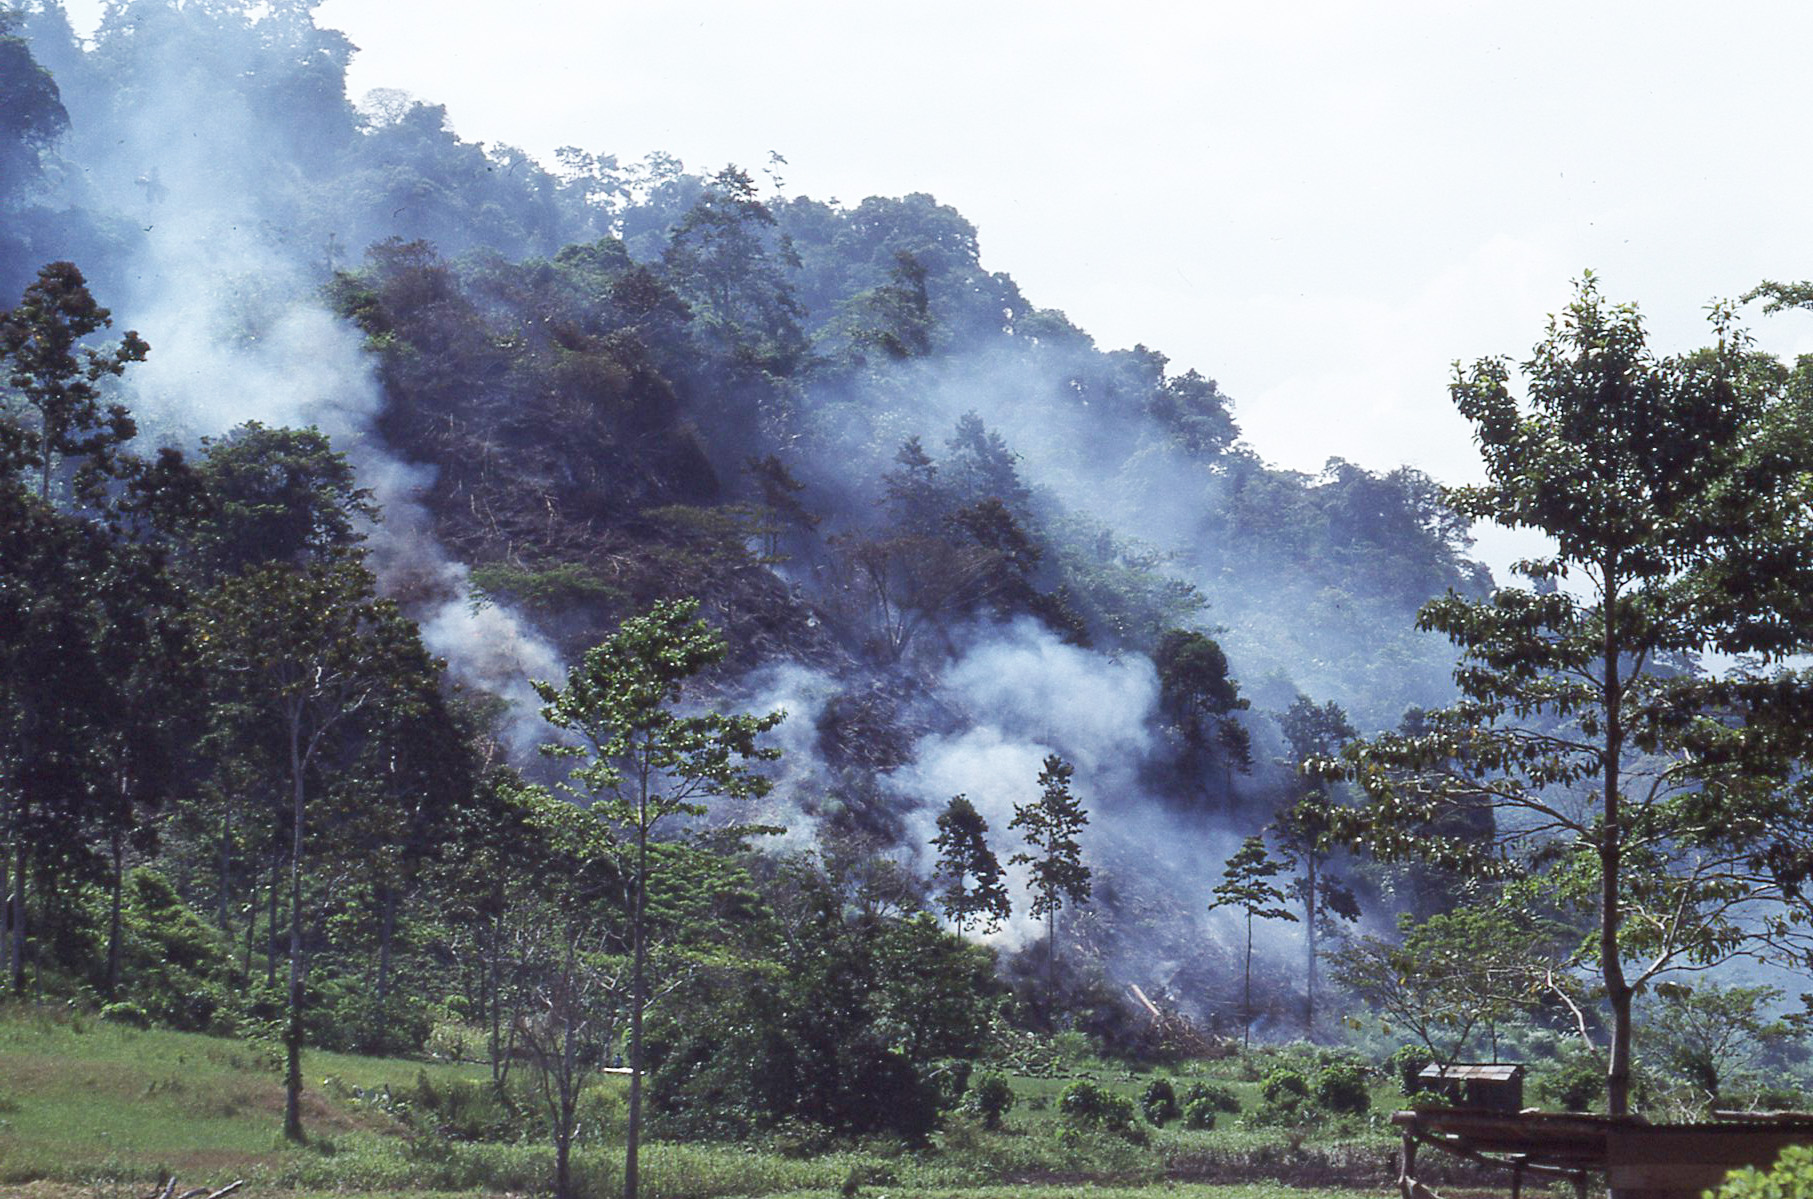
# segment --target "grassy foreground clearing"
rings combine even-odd
[[[521,1195],[544,1191],[551,1176],[551,1152],[541,1140],[485,1141],[426,1135],[391,1100],[416,1095],[423,1081],[441,1089],[489,1079],[488,1067],[310,1052],[305,1056],[307,1145],[288,1145],[280,1137],[282,1094],[272,1047],[253,1042],[115,1025],[56,1009],[0,1009],[0,1195],[45,1199],[130,1199],[171,1173],[196,1186],[245,1178],[254,1199],[359,1194],[375,1199],[450,1195]],[[1107,1132],[1068,1127],[1054,1109],[1065,1078],[1015,1078],[1016,1108],[998,1133],[956,1116],[930,1148],[915,1151],[884,1143],[809,1152],[779,1141],[757,1145],[654,1142],[644,1148],[644,1187],[649,1199],[858,1194],[894,1198],[979,1199],[1035,1194],[1044,1199],[1116,1199],[1163,1194],[1188,1199],[1355,1199],[1387,1193],[1389,1148],[1377,1119],[1306,1139],[1301,1132],[1229,1125],[1219,1130],[1151,1129],[1144,1145]],[[607,1092],[590,1140],[575,1154],[575,1174],[588,1194],[606,1196],[618,1186],[622,1103]],[[1136,1094],[1147,1078],[1099,1062],[1076,1070],[1122,1093]]]

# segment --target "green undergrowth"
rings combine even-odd
[[[273,1047],[258,1042],[123,1026],[53,1008],[0,1008],[0,1193],[126,1199],[173,1173],[197,1187],[244,1178],[259,1195],[358,1194],[368,1196],[546,1193],[553,1153],[519,1118],[513,1132],[493,1134],[482,1110],[462,1124],[441,1121],[448,1095],[490,1095],[487,1066],[310,1052],[304,1057],[306,1145],[289,1145],[279,1137],[283,1095]],[[1311,1128],[1281,1127],[1230,1115],[1211,1130],[1137,1123],[1125,1129],[1080,1126],[1058,1112],[1062,1089],[1082,1078],[1135,1101],[1155,1074],[1092,1060],[1072,1062],[1063,1077],[1008,1076],[1015,1103],[994,1130],[973,1114],[958,1113],[921,1150],[883,1141],[829,1147],[781,1133],[750,1144],[652,1141],[643,1150],[644,1194],[651,1199],[715,1199],[720,1196],[863,1194],[901,1196],[1087,1195],[1092,1199],[1147,1193],[1262,1199],[1270,1195],[1380,1194],[1391,1178],[1383,1111]],[[585,1196],[607,1196],[618,1190],[621,1165],[621,1102],[612,1097],[574,1159],[574,1173]],[[1251,1113],[1263,1102],[1253,1063],[1231,1060],[1164,1072],[1182,1091],[1194,1080],[1217,1080]],[[443,1104],[435,1120],[422,1117],[431,1100]],[[620,1076],[599,1085],[620,1090]]]

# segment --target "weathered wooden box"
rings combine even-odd
[[[1456,1063],[1448,1065],[1430,1064],[1419,1073],[1418,1079],[1425,1089],[1442,1095],[1449,1103],[1464,1109],[1515,1113],[1523,1108],[1524,1065],[1515,1063]]]

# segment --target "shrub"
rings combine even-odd
[[[414,1087],[400,1097],[404,1110],[413,1113],[418,1123],[447,1140],[466,1142],[510,1140],[529,1132],[533,1122],[509,1097],[488,1081],[455,1079],[436,1085],[424,1071],[418,1071]],[[398,1101],[383,1093],[373,1092],[363,1102],[393,1109]]]
[[[1398,1079],[1401,1093],[1408,1098],[1413,1098],[1426,1089],[1419,1077],[1421,1071],[1435,1060],[1424,1046],[1406,1045],[1391,1054],[1386,1063],[1385,1069]]]
[[[1715,1195],[1717,1199],[1794,1199],[1813,1194],[1813,1145],[1792,1145],[1782,1150],[1773,1167],[1767,1170],[1750,1167],[1732,1171]]]
[[[1767,1087],[1734,1093],[1729,1098],[1726,1105],[1737,1108],[1764,1111],[1805,1111],[1807,1104],[1807,1096],[1792,1085]]]
[[[1348,1059],[1334,1061],[1323,1067],[1315,1079],[1314,1097],[1317,1104],[1332,1112],[1352,1114],[1364,1113],[1372,1107],[1366,1068],[1357,1061]]]
[[[1300,1070],[1289,1067],[1277,1067],[1266,1075],[1261,1085],[1262,1106],[1254,1117],[1263,1123],[1296,1123],[1308,1116],[1312,1107],[1310,1079]]]
[[[141,1005],[130,1002],[117,1002],[105,1005],[100,1010],[100,1018],[105,1021],[122,1024],[141,1029],[149,1028],[152,1022],[150,1017]]]
[[[1155,1126],[1162,1127],[1181,1113],[1172,1083],[1168,1078],[1159,1077],[1152,1080],[1145,1089],[1140,1100],[1141,1109],[1147,1120]]]
[[[1124,1130],[1132,1124],[1135,1110],[1131,1098],[1109,1091],[1090,1080],[1080,1080],[1071,1084],[1061,1093],[1058,1104],[1060,1113],[1066,1120],[1079,1125]]]
[[[982,1118],[985,1127],[992,1130],[998,1128],[1004,1115],[1014,1107],[1015,1098],[1007,1080],[999,1074],[988,1074],[980,1077],[970,1089],[967,1100],[968,1107]]]
[[[1300,1071],[1286,1066],[1273,1070],[1265,1076],[1261,1086],[1261,1097],[1269,1105],[1298,1104],[1308,1099],[1310,1094],[1309,1079]]]
[[[1594,1109],[1603,1097],[1606,1083],[1603,1065],[1595,1055],[1585,1050],[1575,1049],[1543,1067],[1537,1072],[1534,1089],[1545,1104],[1565,1111],[1586,1112]]]
[[[1084,1064],[1094,1053],[1094,1047],[1086,1033],[1074,1030],[1068,1030],[1054,1034],[1050,1040],[1050,1047],[1055,1056],[1072,1067]]]
[[[122,893],[122,1000],[139,1009],[150,1023],[191,1031],[214,1030],[217,1016],[232,1007],[237,989],[230,983],[235,973],[231,949],[221,933],[182,900],[171,883],[156,871],[141,866],[126,877]]]
[[[1234,1114],[1240,1112],[1240,1104],[1238,1098],[1232,1089],[1219,1084],[1202,1082],[1197,1082],[1190,1085],[1183,1097],[1182,1106],[1187,1109],[1190,1104],[1200,1101],[1208,1102],[1210,1112],[1220,1112]]]
[[[1208,1098],[1196,1098],[1185,1102],[1182,1111],[1182,1123],[1185,1128],[1195,1130],[1206,1130],[1214,1128],[1217,1120],[1217,1107],[1214,1101]]]
[[[625,1100],[616,1089],[594,1085],[581,1094],[576,1111],[575,1143],[582,1145],[598,1145],[616,1140],[625,1123]]]

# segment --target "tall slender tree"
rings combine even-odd
[[[1313,1036],[1321,934],[1336,918],[1350,922],[1359,919],[1359,905],[1352,890],[1327,871],[1331,832],[1325,809],[1331,798],[1327,779],[1303,769],[1308,762],[1330,757],[1357,735],[1345,712],[1332,701],[1319,705],[1300,693],[1289,709],[1278,718],[1292,756],[1286,764],[1292,769],[1296,794],[1292,803],[1276,816],[1271,828],[1289,863],[1301,872],[1290,888],[1302,905],[1305,930],[1305,1032]]]
[[[624,1196],[637,1199],[645,1067],[643,1028],[650,995],[648,901],[652,842],[660,827],[707,814],[709,797],[740,799],[763,795],[772,784],[749,764],[777,758],[779,751],[759,745],[759,737],[784,719],[780,710],[763,716],[676,713],[687,680],[723,659],[726,650],[722,635],[698,617],[698,600],[658,602],[646,615],[631,618],[569,670],[564,690],[539,680],[533,684],[545,704],[543,718],[576,739],[545,747],[550,755],[577,759],[568,789],[610,828],[625,885],[631,949],[629,1016],[631,1076],[625,1151]]]
[[[1088,903],[1092,894],[1092,871],[1083,861],[1077,835],[1089,819],[1070,787],[1075,769],[1055,753],[1046,757],[1038,780],[1042,791],[1036,802],[1017,806],[1009,828],[1022,830],[1028,849],[1013,855],[1009,861],[1030,866],[1032,899],[1030,913],[1035,920],[1042,916],[1047,920],[1048,992],[1055,991],[1055,965],[1057,958],[1055,927],[1056,915],[1067,903],[1072,907]]]
[[[1243,914],[1245,927],[1245,946],[1243,964],[1243,1043],[1250,1045],[1250,1032],[1253,1015],[1251,992],[1251,968],[1254,919],[1270,919],[1296,922],[1297,917],[1283,906],[1288,896],[1270,881],[1284,870],[1283,863],[1269,856],[1262,835],[1254,835],[1246,839],[1225,864],[1223,882],[1215,888],[1209,910],[1232,906]]]
[[[289,566],[264,566],[227,580],[206,600],[197,635],[210,665],[234,690],[237,710],[269,731],[279,756],[289,802],[289,908],[285,1136],[296,1141],[303,1137],[300,1106],[305,974],[303,885],[307,859],[310,786],[331,736],[390,685],[419,648],[413,628],[389,602],[373,599],[374,579],[360,564],[344,561],[301,571]]]
[[[1524,582],[1476,602],[1452,593],[1425,606],[1418,622],[1458,645],[1460,702],[1428,715],[1417,735],[1389,734],[1347,746],[1338,771],[1365,787],[1369,801],[1360,812],[1331,809],[1353,840],[1386,857],[1419,856],[1507,875],[1539,873],[1561,899],[1596,913],[1597,933],[1588,961],[1604,1005],[1600,1021],[1577,1021],[1589,1044],[1595,1022],[1607,1031],[1607,1108],[1616,1116],[1631,1110],[1633,998],[1662,975],[1793,940],[1775,852],[1807,834],[1807,808],[1796,791],[1807,757],[1813,682],[1784,664],[1813,645],[1813,530],[1807,518],[1813,442],[1779,365],[1750,352],[1727,307],[1713,310],[1714,348],[1666,360],[1651,354],[1636,307],[1605,302],[1590,275],[1521,368],[1527,394],[1514,396],[1509,362],[1489,359],[1459,371],[1450,391],[1484,455],[1487,482],[1448,493],[1459,514],[1545,534],[1552,549],[1515,567]],[[1445,818],[1490,814],[1487,834],[1466,840],[1432,833]],[[1736,663],[1715,675],[1699,668],[1708,653]]]

